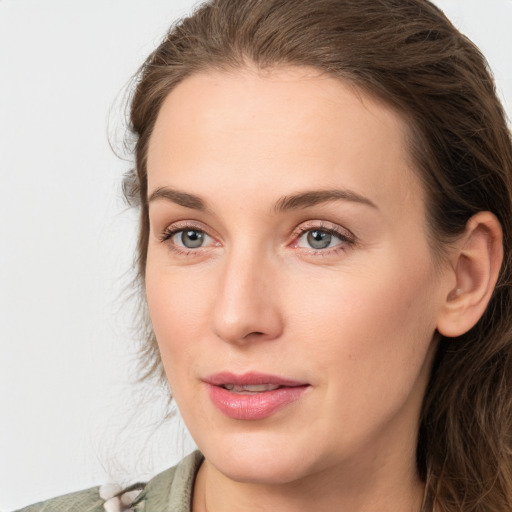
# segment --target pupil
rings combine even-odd
[[[195,230],[189,230],[182,233],[181,240],[184,246],[188,248],[196,248],[202,246],[204,236],[202,232]]]
[[[307,238],[308,243],[312,248],[317,249],[323,249],[329,247],[332,238],[331,234],[321,231],[316,230],[308,233]]]

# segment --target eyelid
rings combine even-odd
[[[176,232],[188,229],[201,231],[213,238],[218,238],[210,232],[212,231],[207,225],[200,221],[194,220],[190,220],[186,219],[186,220],[175,221],[165,226],[157,235],[159,239],[161,239],[171,232]]]
[[[293,239],[290,246],[299,249],[307,251],[309,253],[318,253],[327,254],[333,251],[345,250],[349,246],[354,246],[357,242],[357,238],[351,231],[334,223],[323,220],[311,220],[301,224],[293,231]],[[328,233],[340,239],[340,243],[330,248],[320,249],[301,247],[298,246],[298,241],[304,234],[316,230]]]
[[[211,233],[211,229],[200,221],[186,220],[182,221],[177,221],[172,223],[163,229],[157,236],[158,240],[167,245],[169,249],[179,254],[183,254],[187,255],[192,253],[199,254],[203,251],[221,245],[218,241],[218,237]],[[176,234],[188,230],[193,230],[202,232],[214,242],[207,245],[196,247],[198,248],[190,248],[173,243],[172,239]]]
[[[320,254],[324,256],[346,250],[357,243],[357,238],[351,231],[346,228],[332,222],[323,220],[309,220],[302,223],[293,230],[290,241],[287,246],[299,250],[308,254]],[[180,254],[199,254],[214,247],[220,246],[219,237],[213,233],[209,226],[200,221],[194,220],[174,221],[166,227],[157,235],[160,242],[166,244],[170,250]],[[341,242],[334,246],[321,249],[310,248],[298,246],[299,239],[305,234],[314,230],[326,232],[338,238]],[[173,243],[171,239],[178,233],[187,229],[201,231],[214,242],[195,248],[189,248]]]

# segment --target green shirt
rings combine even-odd
[[[134,502],[132,508],[119,508],[119,510],[132,510],[136,512],[190,512],[193,487],[196,474],[203,460],[201,452],[196,451],[183,459],[180,463],[156,476],[147,483]],[[23,508],[16,512],[104,512],[108,509],[115,510],[115,508],[104,507],[106,501],[100,497],[100,487],[94,487],[86,490],[61,496]]]

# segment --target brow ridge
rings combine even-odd
[[[274,207],[276,213],[284,212],[288,210],[303,209],[323,203],[332,201],[341,200],[358,203],[369,206],[373,208],[378,208],[371,200],[353,191],[344,189],[331,189],[329,190],[318,190],[306,191],[291,195],[284,196],[277,201]],[[148,199],[148,203],[158,200],[163,199],[173,202],[181,206],[202,211],[206,211],[206,205],[203,199],[196,195],[184,192],[167,187],[159,187],[151,193]]]
[[[277,212],[282,212],[287,210],[300,209],[306,208],[330,201],[341,200],[363,204],[378,209],[378,206],[369,199],[351,190],[339,189],[333,189],[329,190],[317,190],[301,192],[293,195],[281,197],[274,207]]]
[[[206,204],[201,198],[195,195],[166,187],[159,187],[151,193],[148,199],[148,203],[158,200],[163,199],[173,202],[181,206],[202,211],[206,211]]]

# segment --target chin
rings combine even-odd
[[[284,459],[278,454],[275,454],[271,457],[260,457],[256,459],[240,460],[221,460],[218,465],[216,461],[209,461],[223,474],[230,479],[237,482],[264,485],[279,485],[292,483],[299,480],[308,474],[303,465],[297,465],[296,461]]]
[[[283,484],[295,482],[308,475],[317,471],[320,462],[325,461],[323,457],[318,457],[318,461],[304,450],[304,444],[298,445],[291,440],[289,434],[283,438],[266,434],[262,436],[247,436],[243,439],[237,439],[235,435],[225,443],[211,444],[204,447],[203,453],[209,462],[224,475],[232,480],[243,483],[264,484]]]

